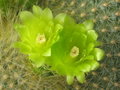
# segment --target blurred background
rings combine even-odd
[[[0,0],[0,90],[120,90],[120,0]],[[18,40],[18,36],[14,29],[14,23],[19,22],[19,20],[18,16],[19,12],[23,10],[27,10],[31,11],[31,9],[33,5],[37,5],[43,8],[49,7],[53,12],[54,16],[59,13],[66,13],[70,15],[79,23],[89,19],[92,19],[95,25],[95,27],[94,27],[96,31],[99,35],[99,39],[103,44],[99,47],[105,50],[105,57],[100,63],[100,68],[95,71],[90,72],[86,77],[86,83],[82,84],[78,83],[75,79],[74,84],[70,85],[67,85],[65,77],[63,76],[58,75],[53,72],[49,71],[48,67],[46,66],[42,67],[38,69],[33,68],[31,64],[29,62],[27,56],[20,53],[18,49],[14,49],[13,46],[13,42],[14,42]]]

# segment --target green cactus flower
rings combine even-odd
[[[50,56],[51,56],[51,47],[57,40],[58,42],[59,37],[59,33],[62,29],[63,28],[62,25],[64,21],[65,14],[62,13],[58,15],[57,15],[54,19],[51,10],[49,8],[45,8],[43,11],[40,7],[36,6],[33,6],[33,13],[32,13],[28,11],[22,11],[20,14],[20,20],[21,20],[20,24],[16,24],[15,27],[16,30],[18,31],[21,41],[15,43],[15,47],[20,48],[20,51],[25,54],[29,55],[29,57],[32,62],[34,66],[39,67],[44,64],[45,64],[45,60]]]
[[[15,46],[20,49],[21,52],[28,55],[34,66],[39,67],[45,64],[52,67],[51,68],[51,69],[58,72],[59,74],[67,76],[67,80],[68,84],[72,84],[75,77],[76,77],[79,82],[82,83],[85,81],[85,74],[91,71],[91,70],[95,70],[99,65],[98,61],[102,59],[104,55],[104,51],[96,47],[100,44],[97,40],[98,36],[94,29],[92,28],[94,27],[93,22],[89,20],[84,22],[80,24],[76,24],[76,23],[71,17],[66,15],[67,14],[62,13],[58,15],[54,18],[53,17],[51,10],[47,8],[43,10],[39,7],[37,6],[33,6],[33,13],[26,11],[22,11],[20,14],[20,20],[21,20],[20,24],[16,24],[15,27],[19,34],[21,41],[15,43]]]
[[[64,23],[62,32],[60,33],[60,37],[59,41],[54,44],[51,49],[51,60],[49,63],[52,67],[51,69],[56,71],[60,74],[62,75],[66,75],[67,76],[67,80],[68,84],[72,84],[75,77],[76,77],[79,82],[81,83],[85,82],[85,73],[87,73],[91,71],[91,70],[95,70],[99,65],[98,61],[99,61],[103,58],[104,54],[104,51],[99,48],[95,48],[98,46],[98,42],[97,40],[98,36],[94,29],[93,28],[93,22],[89,20],[84,22],[81,24],[76,24],[74,20],[71,17],[67,16],[66,17]]]

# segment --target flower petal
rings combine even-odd
[[[84,72],[89,72],[91,70],[91,66],[88,64],[90,63],[82,62],[80,64],[79,62],[78,70]]]
[[[33,14],[39,16],[42,14],[42,9],[38,6],[34,5],[32,9],[33,10]]]
[[[59,14],[55,17],[55,21],[61,24],[64,24],[65,19],[66,15],[65,13],[61,13]]]
[[[20,48],[20,52],[25,53],[23,54],[27,54],[31,52],[31,47],[27,45],[24,43],[20,42],[16,42],[15,44],[14,42],[14,47],[16,48]]]
[[[94,55],[97,61],[99,61],[103,58],[104,54],[104,51],[102,49],[96,48],[94,50]]]
[[[93,50],[95,45],[93,44],[95,43],[89,43],[86,49],[86,53],[87,55]]]
[[[41,19],[48,20],[46,21],[51,20],[53,19],[53,17],[52,12],[49,8],[45,8],[42,13],[41,15]]]
[[[87,33],[87,39],[88,37],[87,42],[90,43],[88,42],[93,42],[97,40],[98,36],[96,32],[94,31],[96,30],[89,30]]]
[[[84,83],[85,81],[85,76],[84,72],[79,72],[76,76],[77,80],[81,83]]]
[[[99,63],[95,60],[87,60],[83,62],[86,63],[90,65],[90,70],[94,70],[99,67]]]
[[[74,77],[75,76],[67,75],[67,83],[70,85],[73,83]]]
[[[89,30],[93,29],[94,25],[92,20],[88,20],[83,23],[85,26],[87,30]]]
[[[28,21],[35,17],[33,15],[31,12],[26,11],[22,11],[20,14],[20,18],[22,21],[23,22],[30,22]]]

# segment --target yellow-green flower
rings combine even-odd
[[[49,62],[52,67],[52,69],[56,71],[60,74],[62,75],[66,75],[67,76],[67,80],[68,84],[72,84],[75,76],[79,82],[82,83],[85,81],[85,73],[92,71],[90,70],[95,70],[99,65],[98,61],[101,60],[104,54],[103,50],[99,49],[101,48],[96,48],[96,47],[98,44],[97,37],[98,37],[97,33],[93,29],[93,22],[89,20],[84,22],[80,24],[76,24],[72,18],[68,16],[67,15],[64,23],[62,32],[60,33],[60,37],[59,41],[55,43],[52,47],[51,60],[51,62]]]
[[[51,55],[51,47],[59,38],[59,33],[62,29],[63,28],[62,25],[64,21],[65,14],[61,14],[57,15],[54,19],[51,10],[49,8],[45,8],[43,11],[40,7],[36,6],[33,6],[33,13],[32,13],[28,11],[22,11],[20,14],[20,20],[21,20],[20,24],[16,24],[15,27],[16,30],[18,31],[21,41],[20,41],[16,43],[15,44],[16,47],[19,48],[22,53],[29,55],[30,60],[32,61],[34,66],[39,67],[45,63],[46,58],[50,57]]]

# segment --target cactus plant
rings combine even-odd
[[[65,77],[61,77],[54,75],[47,70],[44,71],[46,72],[43,72],[46,77],[45,77],[38,75],[31,71],[32,70],[28,68],[25,66],[29,66],[25,56],[19,53],[14,49],[10,46],[16,38],[15,34],[16,34],[11,26],[13,26],[12,22],[3,22],[6,20],[0,20],[1,29],[0,46],[0,69],[0,75],[3,79],[0,79],[0,88],[9,90],[13,89],[13,90],[17,89],[17,90],[21,89],[25,90],[27,88],[28,90],[31,89],[38,89],[42,90],[46,89],[51,90],[108,90],[119,90],[120,86],[120,72],[119,68],[120,64],[119,60],[120,58],[120,50],[119,48],[120,44],[120,40],[119,36],[120,32],[120,11],[119,13],[120,7],[120,1],[118,0],[43,0],[42,7],[48,7],[53,11],[54,15],[63,12],[63,13],[67,13],[77,20],[77,22],[82,22],[88,19],[92,19],[94,21],[95,29],[99,36],[98,40],[103,42],[103,45],[99,46],[105,50],[105,56],[104,60],[100,61],[100,67],[96,72],[96,70],[87,75],[86,83],[82,84],[77,83],[77,81],[72,84],[74,85],[69,86],[65,83],[64,78]],[[44,67],[40,69],[45,69],[45,67]]]

